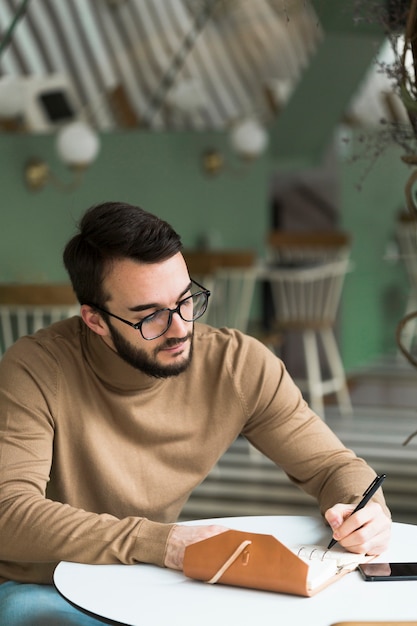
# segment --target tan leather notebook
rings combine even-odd
[[[359,564],[374,558],[335,549],[329,550],[322,546],[308,545],[287,547],[271,535],[230,530],[205,540],[192,544],[186,548],[184,560],[184,574],[188,577],[214,584],[218,583],[305,596],[311,596],[355,569]]]

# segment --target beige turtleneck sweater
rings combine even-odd
[[[357,501],[375,473],[361,460],[343,446],[322,421],[310,411],[280,361],[259,342],[236,331],[215,329],[196,323],[194,356],[189,370],[175,378],[153,379],[129,366],[76,316],[18,341],[0,361],[0,580],[51,583],[54,565],[61,560],[96,564],[149,562],[163,565],[169,531],[193,489],[202,481],[237,436],[241,433],[285,470],[298,485],[318,499],[322,512],[337,502]],[[382,493],[375,498],[383,503]]]

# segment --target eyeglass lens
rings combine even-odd
[[[156,338],[164,333],[170,325],[174,313],[178,312],[182,319],[187,322],[194,321],[203,315],[207,307],[208,297],[205,292],[198,292],[181,301],[176,309],[170,311],[169,309],[158,311],[142,320],[141,330],[145,339],[151,339]]]

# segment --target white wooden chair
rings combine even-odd
[[[249,324],[250,315],[257,276],[257,268],[253,266],[245,268],[221,268],[217,269],[212,277],[212,293],[210,306],[203,321],[208,324],[218,327],[224,326],[237,329],[243,332],[247,332]]]
[[[20,337],[31,334],[57,321],[79,314],[79,306],[75,305],[71,306],[36,306],[30,305],[26,306],[22,305],[0,305],[0,357]]]
[[[0,359],[4,353],[18,338],[30,334],[55,322],[79,314],[79,306],[70,285],[50,285],[46,284],[38,285],[32,284],[28,285],[20,284],[16,285],[2,284],[0,288]]]
[[[258,272],[255,262],[255,254],[251,251],[189,251],[184,253],[191,276],[211,291],[211,295],[207,311],[201,321],[217,327],[225,326],[246,332],[248,328],[253,298]]]
[[[275,265],[266,271],[265,277],[270,284],[274,308],[275,323],[280,330],[301,333],[306,373],[306,380],[296,380],[301,389],[308,392],[311,407],[324,419],[324,396],[335,392],[341,414],[351,414],[352,408],[345,373],[334,332],[334,328],[345,276],[350,267],[349,258],[350,247],[348,237],[340,233],[291,233],[279,232],[270,237],[271,255],[275,260]],[[329,371],[328,377],[323,376],[319,350],[320,342]]]

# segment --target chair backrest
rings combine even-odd
[[[338,231],[326,231],[298,232],[277,230],[270,233],[267,240],[271,267],[269,274],[276,322],[282,328],[319,328],[334,325],[345,276],[350,267],[349,259],[351,246],[350,234]]]
[[[9,306],[5,305],[0,305],[0,357],[18,338],[32,333],[53,323],[78,314],[79,310],[79,305],[65,306],[53,306],[13,305]]]
[[[235,268],[250,267],[255,264],[256,258],[254,251],[250,250],[202,250],[197,249],[193,250],[185,250],[184,255],[190,274],[193,278],[196,275],[213,275],[218,269],[229,268]]]
[[[216,271],[213,277],[213,292],[212,301],[203,322],[218,327],[224,326],[237,329],[246,332],[248,328],[253,297],[257,276],[257,268],[254,266],[247,268],[221,268]]]
[[[322,263],[311,267],[275,268],[268,269],[268,279],[271,286],[274,308],[275,321],[280,328],[292,329],[321,328],[332,326],[335,321],[343,286],[345,276],[350,266],[348,258]]]
[[[267,248],[269,255],[269,262],[280,265],[287,264],[301,264],[320,261],[318,262],[348,258],[350,254],[351,244],[351,236],[347,233],[336,231],[284,231],[276,230],[270,232],[267,239]]]
[[[207,251],[185,251],[184,254],[191,276],[211,290],[212,294],[209,301],[209,307],[202,321],[216,327],[226,326],[246,332],[248,327],[255,286],[257,277],[256,256],[253,251]]]
[[[79,314],[79,307],[71,288],[67,285],[0,285],[0,357],[19,337],[30,334],[57,321]]]

